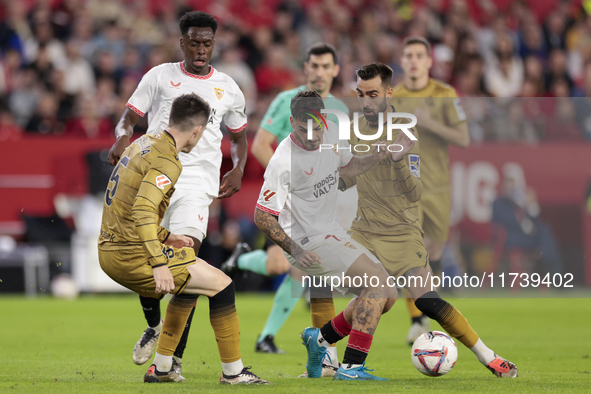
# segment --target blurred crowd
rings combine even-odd
[[[308,46],[318,41],[328,42],[337,47],[341,69],[332,90],[335,96],[354,96],[355,69],[376,60],[389,64],[394,69],[396,81],[401,81],[400,55],[402,39],[410,34],[428,37],[433,46],[432,76],[454,86],[461,97],[586,97],[591,95],[591,17],[588,2],[559,0],[542,2],[494,0],[300,0],[3,0],[0,9],[0,139],[17,138],[23,133],[92,138],[109,137],[124,108],[125,104],[145,72],[159,63],[180,61],[178,18],[187,11],[199,9],[214,15],[220,22],[212,65],[235,79],[246,96],[250,133],[254,134],[270,102],[278,92],[306,83],[302,74],[303,55]],[[471,131],[474,142],[489,140],[537,142],[548,138],[549,133],[519,123],[530,118],[535,127],[536,111],[521,102],[518,107],[505,100],[502,104],[516,119],[504,119],[510,125],[490,129],[476,125]],[[587,119],[587,99],[554,100],[551,104],[557,118],[571,114],[574,139],[591,138],[591,118]],[[486,104],[469,109],[468,114],[485,117]],[[539,102],[537,113],[548,113]],[[495,120],[494,111],[489,108],[487,116]]]

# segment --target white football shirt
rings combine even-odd
[[[186,71],[182,62],[166,63],[155,67],[146,73],[126,105],[143,118],[148,113],[148,134],[156,134],[167,127],[171,108],[174,99],[184,94],[195,93],[208,102],[212,110],[205,132],[196,147],[189,153],[179,153],[180,159],[183,169],[175,188],[179,189],[200,190],[216,198],[219,190],[220,168],[222,159],[221,142],[223,137],[220,127],[222,119],[230,132],[241,132],[246,126],[245,102],[244,95],[231,77],[210,67],[210,73],[205,76],[194,75]]]
[[[307,237],[323,234],[333,234],[344,231],[336,219],[337,194],[340,168],[346,166],[352,158],[348,141],[338,141],[338,127],[335,123],[328,121],[328,130],[325,130],[321,149],[309,151],[291,134],[280,143],[269,163],[264,175],[264,183],[256,207],[279,217],[279,224],[293,241],[305,245]],[[326,145],[333,145],[332,149]],[[338,143],[339,149],[335,149]]]

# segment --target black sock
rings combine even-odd
[[[337,333],[332,325],[332,321],[330,321],[324,325],[320,330],[321,333],[324,338],[329,344],[333,344],[337,342],[343,338]]]
[[[343,364],[363,364],[367,356],[367,353],[360,350],[349,347],[346,347],[345,354],[344,352]]]
[[[176,349],[174,353],[174,356],[181,358],[183,357],[183,354],[186,347],[189,333],[195,309],[195,306],[194,306],[189,316],[184,330]]]
[[[421,315],[417,317],[411,317],[412,324],[416,323],[421,324],[422,324],[422,319],[424,318],[424,314]]]
[[[155,298],[140,296],[139,297],[143,309],[144,315],[149,327],[155,327],[159,325],[161,321],[160,304],[160,300]]]

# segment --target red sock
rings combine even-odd
[[[356,330],[351,330],[346,350],[344,355],[343,364],[362,364],[364,363],[372,343],[373,336]]]

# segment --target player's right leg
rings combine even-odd
[[[269,383],[249,371],[249,367],[244,367],[240,352],[240,331],[238,318],[236,310],[234,285],[231,279],[221,271],[211,266],[198,258],[196,263],[187,267],[191,277],[182,294],[204,295],[209,297],[210,313],[210,322],[214,331],[222,364],[222,375],[219,383],[228,384],[248,384]],[[166,329],[166,318],[164,324]]]
[[[321,376],[322,370],[322,361],[325,356],[328,346],[349,335],[349,340],[341,368],[336,372],[335,379],[376,380],[383,380],[367,373],[364,364],[381,314],[389,310],[395,301],[396,289],[387,285],[388,274],[379,262],[371,259],[367,250],[354,241],[348,239],[339,243],[353,245],[348,251],[334,247],[328,249],[321,247],[313,250],[320,256],[321,265],[328,276],[336,276],[341,277],[343,264],[347,265],[345,277],[356,278],[377,278],[377,281],[363,283],[361,287],[355,288],[353,282],[340,288],[360,296],[352,301],[346,310],[326,324],[320,329],[309,327],[301,335],[308,352],[307,372],[309,378],[316,378]],[[355,259],[352,263],[346,259],[352,257],[351,249],[355,249]],[[314,269],[304,269],[305,272],[314,274]],[[337,243],[329,239],[328,243]],[[337,254],[336,259],[330,257]]]
[[[212,197],[205,193],[201,193],[191,190],[178,189],[172,196],[170,205],[164,215],[161,225],[176,234],[182,234],[193,239],[194,243],[193,249],[195,256],[198,256],[201,244],[206,235],[209,213],[209,207],[213,201]],[[187,343],[195,307],[193,307],[185,326],[184,330],[174,354],[175,365],[180,374],[182,370],[182,359]],[[147,346],[145,350],[135,344],[134,353],[134,361],[136,358],[136,351],[144,353],[144,359],[149,360],[155,348],[155,343],[151,349]],[[144,333],[138,342],[140,344],[144,341]],[[155,301],[150,300],[151,304],[155,305]]]

